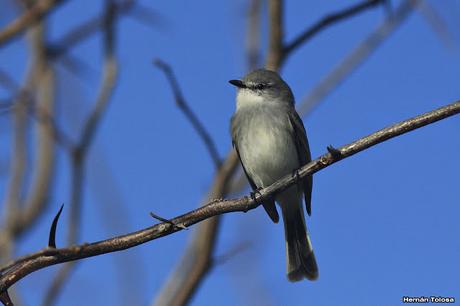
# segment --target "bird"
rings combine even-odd
[[[277,72],[265,69],[258,69],[249,73],[241,79],[232,80],[228,82],[237,88],[236,101],[236,110],[231,119],[231,129],[232,143],[237,153],[245,174],[254,192],[266,187],[288,174],[296,175],[299,168],[311,161],[310,149],[305,129],[302,121],[295,109],[295,101],[294,96],[289,86],[280,76]],[[315,280],[319,277],[318,267],[305,221],[302,198],[304,198],[307,214],[311,215],[312,176],[307,176],[297,181],[299,182],[278,194],[272,199],[264,200],[263,207],[274,224],[279,222],[279,216],[275,203],[280,207],[284,224],[286,248],[287,279],[293,282],[305,279]]]

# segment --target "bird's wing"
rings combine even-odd
[[[279,221],[279,214],[278,214],[274,200],[265,200],[263,206],[270,218],[274,223],[278,223]],[[237,144],[235,140],[233,140],[232,143],[236,151],[241,164],[245,174],[253,190],[255,191],[258,189],[256,185],[249,175],[248,174],[245,168],[243,161],[242,161],[239,153]]]
[[[305,129],[302,121],[296,111],[291,111],[293,112],[289,112],[289,120],[291,124],[293,132],[292,133],[296,147],[299,164],[302,166],[310,162],[311,160],[311,155]],[[308,215],[311,215],[311,196],[312,192],[313,176],[308,176],[301,181],[301,185],[303,188],[305,198],[305,202],[306,208]]]

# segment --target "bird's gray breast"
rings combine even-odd
[[[238,147],[241,160],[245,168],[247,173],[258,187],[266,187],[285,175],[291,173],[300,166],[299,164],[292,130],[285,107],[266,105],[260,106],[243,107],[237,111],[232,119],[232,136]]]

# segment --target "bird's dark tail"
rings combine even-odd
[[[300,199],[295,203],[291,196],[289,202],[281,200],[280,205],[282,208],[282,212],[285,230],[287,266],[287,276],[290,281],[299,281],[305,278],[312,280],[316,280],[318,277],[318,268],[315,257],[305,223],[302,204]]]

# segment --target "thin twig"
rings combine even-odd
[[[93,17],[74,28],[56,41],[49,44],[48,49],[48,56],[53,59],[59,58],[64,54],[68,53],[68,50],[74,47],[102,29],[104,29],[105,12],[100,15]],[[115,17],[131,16],[143,22],[152,23],[157,20],[159,21],[154,25],[161,25],[162,21],[161,16],[157,14],[152,10],[133,1],[125,0],[114,4],[117,16]]]
[[[155,219],[161,221],[159,222],[167,223],[175,227],[178,227],[182,229],[187,229],[184,225],[180,224],[176,224],[171,221],[172,220],[166,219],[152,212],[150,212],[150,216]]]
[[[352,17],[364,11],[372,8],[383,3],[385,0],[365,0],[340,11],[330,14],[324,17],[308,28],[300,34],[289,43],[287,43],[283,50],[283,59],[287,57],[293,51],[312,38],[321,31],[328,27],[333,25],[344,20]]]
[[[0,269],[0,293],[5,291],[18,281],[31,273],[52,265],[81,259],[123,250],[169,235],[181,230],[167,223],[162,223],[132,233],[93,243],[52,250],[46,249],[22,258],[20,262],[8,266],[8,269]],[[298,170],[299,178],[304,178],[330,166],[337,162],[385,141],[460,113],[460,100],[453,103],[410,119],[392,125],[337,149],[342,157],[336,158],[327,153],[312,161]],[[214,202],[172,219],[172,222],[189,226],[218,215],[233,212],[246,212],[255,208],[265,200],[285,190],[297,182],[297,178],[289,174],[262,190],[253,197],[247,196],[232,200]]]
[[[247,250],[250,246],[252,244],[248,241],[243,241],[235,246],[231,249],[225,253],[221,255],[215,256],[213,260],[212,259],[212,264],[214,267],[217,266],[222,265],[226,263],[240,253]]]
[[[347,77],[366,59],[381,45],[383,41],[393,33],[410,15],[419,2],[418,0],[404,0],[391,16],[383,22],[369,35],[349,54],[345,57],[339,65],[322,80],[319,83],[298,106],[298,110],[299,114],[304,115],[311,112],[320,100],[321,101]]]
[[[193,127],[206,146],[206,148],[214,163],[216,169],[220,168],[222,161],[220,157],[214,142],[208,132],[204,126],[190,107],[186,101],[183,95],[177,80],[170,66],[166,63],[157,58],[154,63],[165,75],[169,82],[175,98],[176,104],[179,108],[184,114],[191,123]]]
[[[425,19],[430,27],[431,27],[433,31],[438,37],[445,47],[454,49],[458,51],[459,49],[459,44],[456,40],[454,36],[450,31],[448,26],[443,18],[431,4],[427,0],[422,0],[417,8],[420,13]]]

